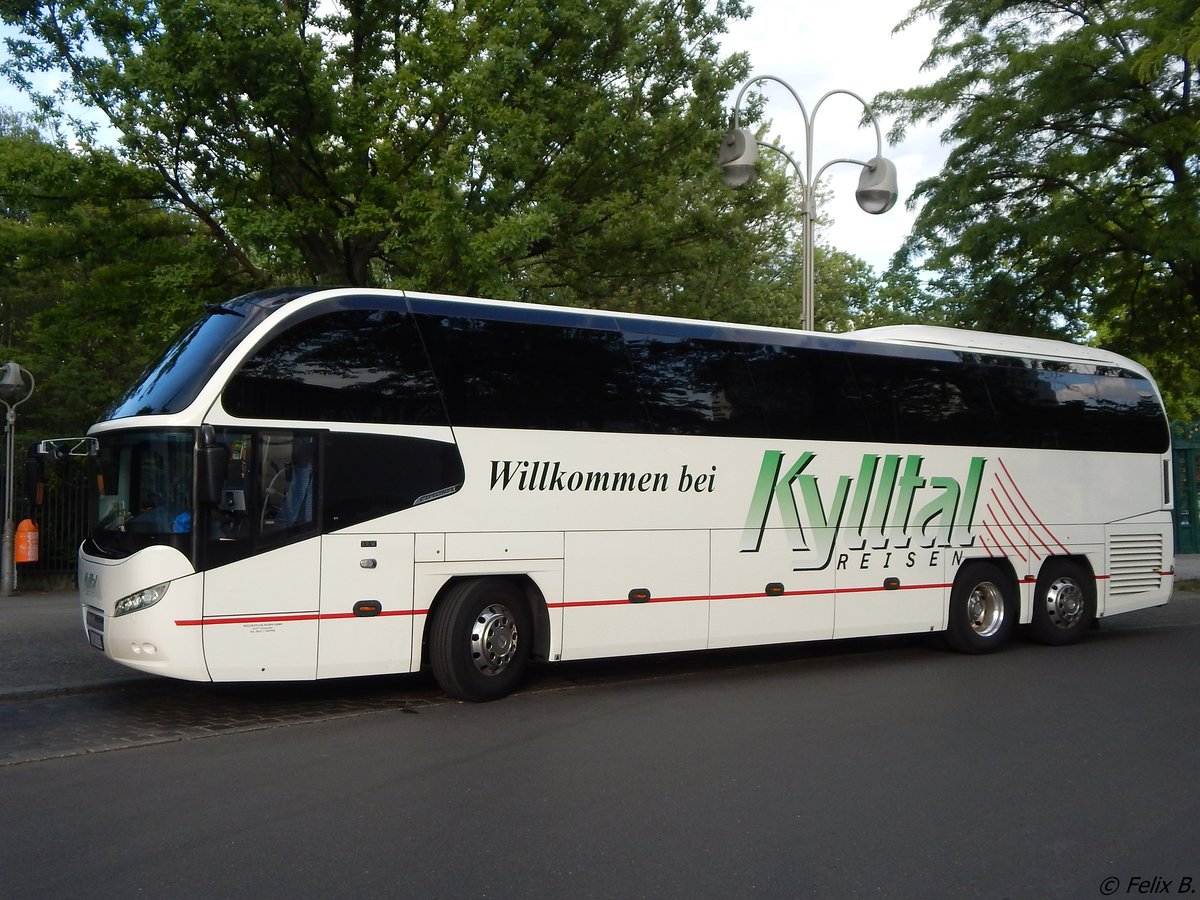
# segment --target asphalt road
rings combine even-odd
[[[1187,893],[1200,888],[1200,661],[1200,593],[1181,592],[1170,606],[1115,618],[1077,647],[1045,648],[1018,642],[994,657],[967,657],[940,651],[921,638],[881,639],[547,668],[516,696],[484,706],[446,701],[420,676],[267,689],[124,680],[82,692],[42,686],[0,702],[0,749],[26,741],[26,750],[0,766],[0,878],[7,896],[452,897],[842,897],[1089,897]]]

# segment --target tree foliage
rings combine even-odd
[[[0,17],[20,30],[3,71],[34,93],[34,73],[59,71],[67,77],[61,93],[39,97],[44,113],[65,117],[71,100],[98,114],[116,134],[123,159],[154,175],[162,195],[206,229],[247,277],[261,285],[296,280],[320,283],[403,285],[458,293],[697,314],[718,313],[723,301],[715,295],[787,245],[786,189],[768,184],[751,197],[728,195],[716,174],[712,156],[726,122],[723,99],[747,70],[744,56],[721,59],[716,39],[728,18],[746,14],[739,0],[501,0],[156,0],[0,0]],[[773,299],[756,286],[743,317],[771,320]]]
[[[898,138],[907,124],[921,120],[948,119],[944,137],[953,147],[942,173],[918,185],[913,200],[923,204],[905,250],[908,258],[922,261],[952,318],[962,325],[1096,341],[1149,363],[1157,372],[1176,416],[1200,413],[1200,361],[1194,351],[1200,328],[1200,117],[1196,101],[1200,17],[1192,0],[1110,0],[1104,3],[995,0],[922,0],[902,26],[926,15],[937,17],[941,27],[926,65],[941,75],[927,86],[889,93],[875,99],[879,109],[899,115]]]
[[[397,286],[486,296],[793,326],[800,324],[799,196],[783,165],[765,165],[759,182],[735,194],[720,183],[715,150],[728,123],[725,99],[748,70],[744,56],[721,58],[716,38],[729,18],[746,14],[739,0],[324,0],[0,0],[0,18],[16,29],[0,69],[32,98],[52,141],[23,123],[0,133],[0,260],[7,293],[0,342],[38,375],[42,433],[75,431],[86,426],[178,326],[209,302],[255,286],[294,282]],[[878,282],[865,263],[818,245],[817,312],[824,329],[877,323]],[[761,104],[750,98],[743,119],[761,120]]]
[[[77,433],[88,426],[182,324],[195,317],[201,303],[237,294],[248,286],[204,232],[197,233],[190,219],[166,209],[154,200],[152,179],[102,149],[81,153],[46,140],[26,122],[10,115],[0,119],[0,288],[3,292],[2,341],[7,355],[35,374],[37,392],[21,410],[21,430],[42,435]]]

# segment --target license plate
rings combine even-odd
[[[104,649],[104,642],[102,634],[92,630],[87,631],[90,644],[97,649],[103,651]]]

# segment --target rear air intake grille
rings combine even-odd
[[[1159,589],[1162,583],[1163,553],[1163,539],[1161,534],[1111,535],[1110,550],[1110,578],[1109,595],[1127,595],[1147,592]]]

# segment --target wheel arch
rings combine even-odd
[[[963,559],[955,571],[951,580],[951,585],[957,582],[965,570],[974,565],[985,563],[990,563],[1000,568],[1002,572],[1010,581],[1010,585],[1019,599],[1022,612],[1027,603],[1022,590],[1023,582],[1011,560],[1007,557],[978,556]]]
[[[1078,554],[1061,554],[1049,556],[1040,564],[1038,571],[1039,578],[1049,565],[1067,562],[1079,565],[1094,582],[1097,577],[1092,561],[1088,555],[1080,553]]]
[[[505,582],[517,589],[524,601],[533,625],[533,640],[531,648],[531,659],[542,661],[548,659],[551,640],[551,626],[548,606],[542,591],[532,577],[526,574],[498,573],[494,574],[476,574],[452,576],[443,583],[435,595],[427,611],[421,639],[421,659],[423,664],[427,664],[429,659],[428,648],[430,628],[436,611],[458,584],[469,581],[488,581],[493,580]]]
[[[1046,557],[1039,566],[1028,591],[1023,592],[1021,623],[1026,625],[1031,621],[1033,606],[1037,599],[1037,587],[1046,571],[1052,566],[1064,563],[1071,563],[1080,567],[1089,580],[1097,615],[1100,607],[1100,584],[1092,560],[1084,553],[1064,553]]]

